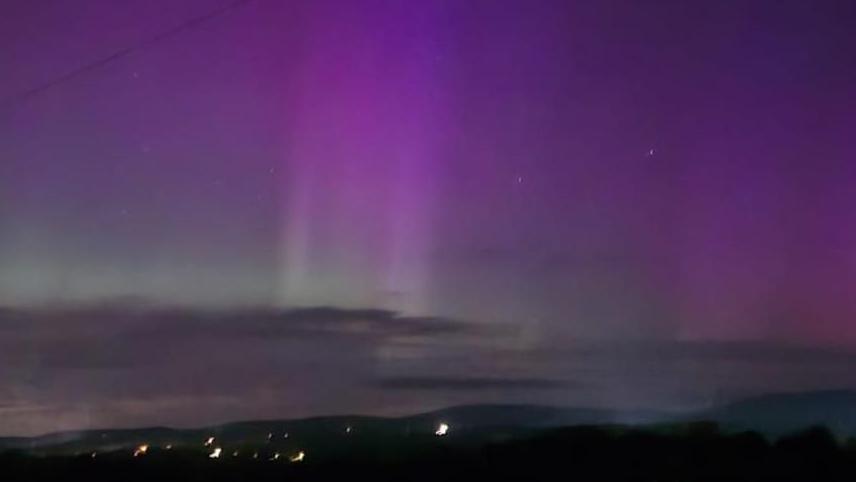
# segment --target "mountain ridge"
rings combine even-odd
[[[209,436],[232,443],[291,444],[289,436],[325,444],[347,432],[384,438],[406,435],[431,436],[439,423],[451,425],[453,434],[471,434],[513,430],[526,431],[577,425],[650,425],[704,421],[716,422],[726,430],[750,430],[775,436],[822,424],[840,435],[856,435],[856,390],[823,390],[823,391],[771,393],[734,401],[712,408],[684,413],[660,412],[652,410],[617,410],[604,408],[570,407],[530,404],[474,404],[453,406],[410,415],[390,417],[365,415],[331,415],[292,419],[242,420],[195,428],[176,428],[164,426],[128,428],[94,429],[55,432],[32,437],[0,437],[0,449],[77,451],[103,447],[124,448],[146,443],[160,445],[197,446]]]

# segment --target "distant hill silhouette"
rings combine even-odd
[[[197,429],[176,429],[161,427],[65,432],[33,437],[0,437],[0,450],[14,449],[47,454],[59,453],[78,454],[93,451],[125,450],[141,444],[150,444],[155,451],[168,447],[207,450],[202,443],[212,435],[223,447],[266,452],[310,449],[334,452],[340,447],[375,446],[391,443],[403,436],[431,439],[439,423],[447,423],[451,428],[447,439],[454,444],[477,444],[500,441],[548,428],[585,425],[648,425],[678,423],[702,420],[716,422],[725,430],[735,431],[752,430],[772,436],[793,432],[812,426],[822,425],[841,435],[856,435],[856,391],[824,391],[792,394],[774,394],[743,400],[707,410],[686,414],[674,414],[650,411],[622,411],[588,408],[566,408],[529,405],[478,405],[458,406],[405,417],[332,416],[289,420],[244,421]]]
[[[653,412],[620,412],[600,409],[547,407],[532,405],[472,405],[452,407],[416,415],[403,417],[336,416],[286,420],[244,421],[197,429],[175,429],[163,427],[93,430],[54,433],[35,437],[14,437],[0,438],[0,449],[19,449],[48,453],[77,453],[95,450],[113,450],[130,448],[142,444],[160,447],[172,446],[176,448],[187,446],[199,447],[205,439],[213,435],[219,443],[228,445],[257,446],[265,448],[285,450],[299,446],[329,446],[341,442],[343,436],[357,437],[364,442],[369,438],[379,441],[401,436],[432,436],[439,423],[448,423],[455,440],[482,439],[491,434],[500,436],[532,429],[588,424],[649,423],[668,420],[666,415]]]
[[[779,435],[815,425],[825,426],[834,432],[843,435],[856,435],[856,392],[843,390],[797,393],[771,394],[748,399],[728,404],[705,411],[692,414],[692,419],[705,419],[717,422],[727,429],[754,430],[770,435]]]

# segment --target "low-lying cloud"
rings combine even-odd
[[[500,378],[478,377],[436,377],[426,376],[424,377],[400,377],[386,378],[373,382],[376,387],[391,390],[425,390],[429,391],[436,390],[444,391],[515,390],[563,390],[579,387],[579,383],[563,380],[536,378]]]
[[[232,420],[305,416],[338,413],[400,414],[464,403],[541,403],[557,405],[639,408],[697,407],[763,391],[851,387],[855,352],[751,341],[599,340],[565,340],[545,335],[520,344],[510,327],[429,316],[408,316],[384,309],[349,309],[325,306],[284,309],[263,307],[217,310],[152,306],[141,302],[113,302],[98,305],[0,309],[0,423],[7,434],[27,434],[88,427],[154,425],[191,426]]]

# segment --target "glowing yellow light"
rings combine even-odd
[[[301,462],[304,460],[305,456],[305,452],[301,451],[298,452],[298,453],[289,457],[290,462]]]
[[[146,443],[142,445],[138,446],[135,450],[133,454],[134,457],[142,456],[146,454],[149,447]]]
[[[206,446],[207,447],[212,445],[215,441],[215,437],[211,436],[205,441],[204,446]]]
[[[445,423],[440,423],[435,433],[436,436],[443,436],[447,435],[450,426]]]
[[[220,458],[220,457],[222,450],[220,447],[216,447],[209,455],[209,458],[214,459]]]

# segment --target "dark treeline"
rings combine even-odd
[[[403,437],[394,443],[352,445],[348,450],[310,456],[300,463],[240,457],[211,460],[198,451],[153,452],[144,457],[133,458],[125,451],[101,454],[94,458],[89,455],[40,457],[22,453],[8,452],[0,455],[0,481],[177,481],[286,480],[327,481],[356,480],[388,481],[487,480],[577,480],[589,482],[630,481],[856,481],[856,445],[852,441],[840,442],[825,428],[813,428],[771,441],[754,432],[723,433],[714,424],[698,423],[662,429],[631,429],[619,427],[576,427],[560,429],[502,442],[477,443],[457,441],[452,437],[437,439]]]

